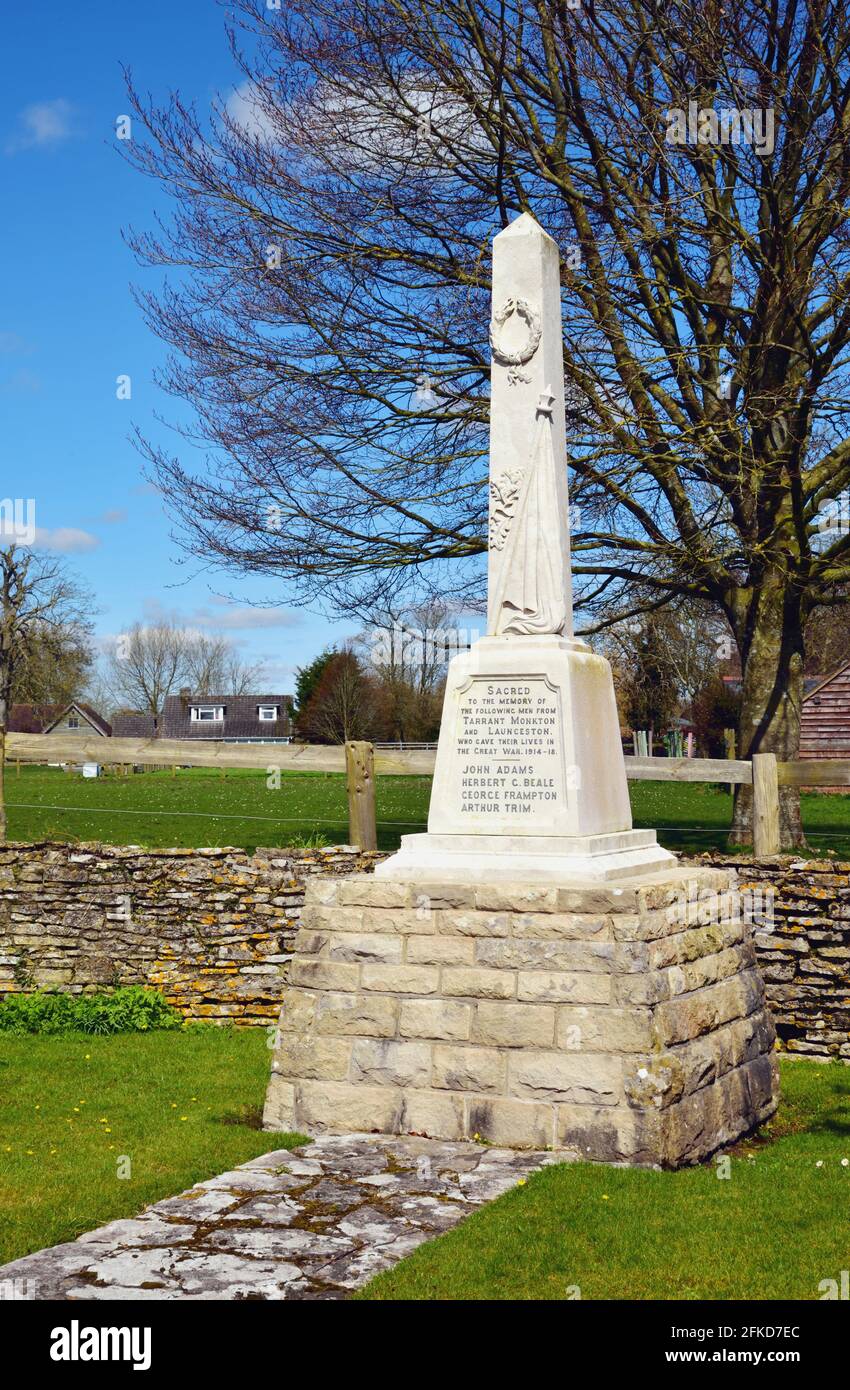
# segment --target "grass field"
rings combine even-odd
[[[777,1117],[758,1140],[741,1143],[733,1153],[729,1179],[719,1179],[717,1164],[670,1173],[567,1163],[543,1170],[448,1234],[418,1250],[400,1265],[370,1283],[357,1297],[365,1299],[444,1300],[547,1300],[582,1299],[645,1300],[820,1299],[820,1281],[839,1280],[850,1253],[846,1215],[850,1201],[850,1069],[837,1064],[821,1065],[797,1061],[782,1065],[783,1100]]]
[[[112,775],[90,780],[52,768],[22,765],[18,774],[13,764],[6,769],[10,840],[103,840],[111,843],[178,847],[284,845],[311,842],[332,844],[346,841],[348,830],[345,778],[339,774],[303,773],[282,774],[280,789],[269,790],[264,772],[230,770],[226,777],[205,769],[181,769],[175,778],[168,772],[151,771],[126,777]],[[630,787],[635,825],[658,828],[660,841],[670,849],[689,854],[724,848],[733,803],[727,790],[704,784],[633,782]],[[387,776],[376,781],[379,848],[396,849],[401,835],[426,828],[431,778]],[[804,823],[812,850],[850,857],[850,795],[805,794],[802,799]]]
[[[296,1140],[260,1131],[259,1120],[270,1067],[265,1030],[204,1028],[172,1033],[15,1038],[0,1034],[0,1264],[47,1245],[68,1240],[109,1220],[136,1214],[145,1204],[175,1193],[275,1147],[288,1147]]]
[[[846,1213],[850,1199],[850,1068],[797,1061],[782,1064],[783,1099],[779,1115],[759,1138],[736,1146],[728,1180],[719,1180],[716,1163],[672,1174],[571,1163],[546,1169],[370,1284],[358,1297],[370,1299],[568,1299],[580,1288],[583,1299],[818,1299],[820,1281],[839,1277],[848,1257]],[[270,1062],[265,1030],[204,1029],[184,1032],[93,1037],[0,1037],[0,1263],[77,1235],[266,1151],[295,1141],[256,1129]],[[124,1158],[130,1159],[130,1177],[118,1177]]]

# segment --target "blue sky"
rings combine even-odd
[[[165,350],[144,325],[129,290],[133,283],[154,284],[158,272],[139,269],[120,235],[123,226],[149,227],[155,211],[168,215],[168,199],[159,187],[127,166],[116,150],[115,122],[127,109],[121,66],[128,63],[141,90],[163,98],[172,88],[207,106],[217,91],[228,96],[239,79],[226,46],[223,10],[212,0],[147,0],[144,5],[50,0],[39,4],[6,7],[0,68],[0,164],[5,210],[0,222],[0,263],[3,269],[0,303],[0,497],[35,497],[40,542],[59,550],[98,596],[97,632],[103,638],[161,614],[234,637],[243,655],[266,663],[269,690],[291,690],[293,669],[352,629],[330,623],[317,612],[287,607],[283,588],[279,609],[250,609],[243,600],[269,596],[269,585],[238,577],[198,575],[192,561],[183,563],[158,496],[142,479],[140,457],[128,439],[132,429],[173,444],[177,438],[156,425],[155,413],[174,418],[175,404],[155,388],[151,377]],[[126,374],[131,378],[131,400],[116,399],[116,377]]]

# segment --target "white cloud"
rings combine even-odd
[[[269,690],[287,691],[293,687],[297,667],[292,664],[279,662],[276,654],[270,656],[260,653],[257,659],[262,669],[264,682]]]
[[[77,554],[89,552],[101,545],[99,538],[86,531],[72,527],[61,527],[50,529],[34,525],[35,508],[28,505],[28,499],[17,499],[21,503],[15,516],[5,505],[0,515],[0,542],[13,540],[22,545],[30,545],[39,550],[48,550],[64,554]]]
[[[66,554],[74,554],[90,552],[100,545],[99,538],[81,529],[70,527],[61,527],[53,529],[37,528],[35,543],[37,548],[50,550]]]
[[[493,149],[464,102],[430,73],[410,74],[396,88],[377,80],[370,91],[342,93],[318,80],[300,111],[301,124],[312,132],[312,142],[324,163],[331,159],[344,160],[349,168],[360,172],[385,171],[390,168],[433,170],[449,167],[447,161],[461,152],[468,159],[493,158]]]
[[[282,608],[261,608],[248,605],[234,605],[225,600],[215,600],[218,607],[215,612],[203,607],[196,609],[190,620],[194,624],[203,627],[236,632],[242,631],[296,626],[300,620],[298,615]]]
[[[181,627],[206,632],[227,632],[231,634],[267,629],[290,628],[300,624],[301,618],[297,612],[277,607],[255,607],[251,605],[239,605],[222,596],[212,596],[211,607],[202,605],[187,613],[166,610],[156,598],[147,599],[143,606],[145,623],[169,622]]]
[[[52,147],[69,138],[73,134],[72,126],[73,106],[63,98],[29,104],[18,115],[18,131],[6,143],[6,153],[14,153],[26,149]]]
[[[274,143],[278,137],[274,124],[268,117],[262,106],[260,93],[253,83],[246,81],[234,90],[225,105],[226,115],[244,134],[248,139],[257,139],[266,144]]]

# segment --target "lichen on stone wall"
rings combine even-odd
[[[158,987],[187,1018],[268,1026],[276,1021],[308,880],[316,875],[337,877],[371,870],[384,856],[381,852],[362,853],[345,846],[315,849],[261,848],[252,856],[237,848],[150,850],[137,847],[44,842],[0,847],[0,993],[50,988],[79,992],[137,983]],[[736,868],[743,902],[753,908],[756,950],[781,1046],[791,1054],[850,1060],[850,863],[781,858],[757,864],[743,856],[703,855],[699,865]]]
[[[269,1025],[277,1019],[291,946],[300,921],[305,881],[313,875],[340,876],[369,869],[381,855],[360,853],[346,846],[317,849],[260,849],[252,856],[237,848],[156,850],[88,844],[72,845],[46,842],[0,847],[0,993],[53,989],[81,993],[118,985],[142,984],[159,988],[187,1019]]]

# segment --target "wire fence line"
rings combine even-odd
[[[285,824],[302,824],[307,822],[337,826],[347,826],[347,820],[320,815],[295,817],[273,816],[260,816],[255,814],[174,810],[170,809],[154,810],[110,807],[75,806],[41,803],[7,802],[8,808],[99,814],[120,814],[136,816],[158,816],[275,822]],[[713,835],[727,833],[728,827],[671,826],[662,823],[659,827],[663,833],[680,833]],[[406,828],[420,828],[427,823],[425,818],[411,822],[378,818],[378,825]],[[812,829],[808,832],[811,836],[821,838],[850,838],[850,832]]]
[[[348,826],[348,820],[336,820],[321,815],[294,817],[272,816],[261,816],[249,813],[233,813],[177,810],[167,809],[156,810],[112,807],[72,806],[41,803],[7,802],[7,809],[29,809],[33,810],[79,812],[83,814],[100,814],[141,816],[178,817],[257,821],[294,824],[303,824],[308,821],[335,826]],[[424,818],[415,822],[406,822],[382,820],[378,824],[408,828],[423,827],[426,822]]]
[[[99,760],[104,756],[126,765],[167,763],[220,769],[224,776],[227,767],[345,773],[348,802],[350,843],[367,850],[377,847],[376,777],[433,774],[437,755],[433,750],[387,751],[364,741],[351,741],[342,746],[296,745],[263,745],[261,757],[256,746],[223,744],[205,740],[101,739],[60,736],[11,734],[7,742],[8,757],[29,762]],[[753,854],[758,860],[778,854],[781,841],[779,803],[780,786],[850,788],[850,760],[807,760],[781,761],[772,753],[755,753],[750,760],[625,756],[624,769],[629,780],[752,786]],[[249,816],[206,812],[132,812],[122,809],[123,814],[200,815],[230,819],[252,819],[294,824],[294,818]],[[719,831],[693,827],[692,834],[715,834]],[[422,822],[380,822],[405,828]],[[668,827],[668,833],[683,833],[685,828]]]

